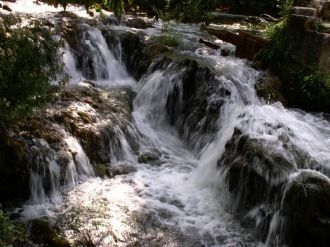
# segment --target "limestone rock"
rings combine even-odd
[[[307,16],[316,16],[317,12],[318,11],[314,8],[302,7],[293,7],[291,11],[291,14],[293,14]]]

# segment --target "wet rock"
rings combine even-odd
[[[94,164],[94,171],[96,176],[103,178],[107,177],[111,177],[111,173],[109,168],[109,164],[103,164],[97,163],[99,164]]]
[[[142,55],[142,53],[145,47],[145,43],[143,41],[143,36],[141,35],[130,32],[126,32],[126,34],[122,36],[121,37],[121,43],[123,51],[122,58],[129,72],[133,75],[135,74],[138,66],[141,61]]]
[[[161,153],[159,151],[155,150],[147,150],[139,153],[138,157],[138,161],[141,163],[153,163],[155,161],[159,160],[161,157]]]
[[[143,74],[147,71],[149,67],[152,63],[154,59],[161,57],[162,59],[166,59],[166,57],[164,57],[164,54],[168,54],[170,53],[170,49],[166,46],[158,42],[158,43],[149,44],[143,48],[142,53],[142,54],[139,61],[138,59],[138,63],[134,74],[134,77],[138,79],[142,77]]]
[[[135,167],[128,164],[119,164],[117,165],[111,165],[109,169],[110,175],[110,177],[114,177],[118,175],[123,175],[131,173],[136,172],[136,168]]]
[[[267,101],[265,102],[270,102],[274,103],[278,101],[280,101],[283,105],[287,105],[288,103],[286,99],[281,92],[282,82],[279,77],[278,77],[274,75],[269,72],[269,73],[265,74],[265,76],[261,78],[256,82],[255,86],[258,96],[263,98]]]
[[[168,120],[171,125],[175,126],[180,134],[192,148],[200,148],[204,140],[198,143],[193,140],[193,136],[200,136],[206,139],[210,138],[216,131],[218,127],[216,122],[219,117],[220,110],[223,104],[229,97],[231,93],[226,87],[219,87],[219,83],[215,76],[216,76],[216,72],[202,61],[189,57],[182,57],[178,58],[174,56],[174,60],[171,56],[168,58],[162,58],[159,62],[154,64],[155,68],[169,68],[173,71],[183,71],[181,75],[181,85],[174,85],[170,94],[168,95],[166,103],[166,108]],[[212,98],[212,102],[207,101],[208,98]],[[212,95],[217,95],[216,97],[212,97]]]
[[[59,234],[59,230],[52,226],[51,225],[48,220],[39,219],[35,219],[37,220],[32,220],[29,222],[30,226],[30,237],[33,242],[41,244],[48,246],[67,247],[71,246],[67,240]]]
[[[152,27],[152,23],[145,20],[141,18],[136,17],[134,18],[128,18],[123,21],[125,25],[132,28],[143,29],[150,28]]]
[[[95,164],[96,176],[110,176],[110,171],[106,169],[100,169],[96,164],[103,164],[111,162],[111,153],[121,155],[121,148],[120,139],[127,135],[127,139],[133,150],[138,148],[134,138],[129,138],[130,132],[126,130],[131,120],[132,102],[135,94],[128,89],[101,90],[91,87],[69,87],[60,90],[53,89],[54,102],[43,110],[33,115],[24,121],[19,121],[11,124],[2,130],[0,145],[0,171],[5,177],[0,180],[0,201],[12,199],[27,199],[30,195],[30,174],[32,170],[40,175],[41,182],[45,193],[51,192],[59,186],[68,183],[67,171],[72,164],[77,165],[75,158],[75,150],[70,150],[69,145],[65,140],[74,136],[81,145],[92,164]],[[51,162],[56,162],[60,170],[55,179],[51,171]]]
[[[117,26],[119,25],[119,22],[117,18],[113,16],[109,16],[105,19],[102,19],[103,23],[105,24]]]
[[[277,233],[280,239],[277,240],[280,245],[297,246],[310,246],[313,241],[319,241],[317,246],[326,246],[329,240],[328,235],[330,224],[330,209],[328,200],[330,200],[330,182],[328,178],[315,171],[301,172],[291,181],[292,174],[297,173],[297,168],[304,169],[313,165],[313,161],[306,152],[296,147],[289,139],[284,137],[279,140],[278,147],[283,145],[284,149],[280,153],[269,146],[261,139],[254,139],[242,133],[239,129],[235,129],[232,138],[226,143],[224,152],[217,162],[217,166],[223,176],[222,182],[224,187],[230,194],[230,208],[239,218],[243,224],[253,229],[259,238],[265,241],[269,233],[269,228],[275,214],[279,211],[283,220],[278,226]],[[307,238],[300,238],[301,234]],[[293,156],[288,159],[289,155]],[[276,126],[268,126],[273,128]]]
[[[280,185],[286,181],[290,174],[296,170],[294,166],[284,158],[281,154],[271,150],[263,140],[252,139],[247,136],[242,134],[240,130],[236,129],[231,140],[226,143],[225,151],[221,158],[216,162],[219,169],[228,171],[226,179],[229,191],[233,195],[237,209],[235,210],[250,210],[261,202],[264,202],[275,196]]]
[[[329,245],[330,241],[330,182],[328,178],[321,174],[314,171],[306,170],[300,172],[289,184],[283,200],[283,205],[281,210],[281,214],[286,217],[284,225],[284,242],[292,246],[316,246],[325,247]]]
[[[2,8],[3,9],[10,12],[12,11],[10,7],[6,5],[3,5]]]

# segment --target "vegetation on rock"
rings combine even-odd
[[[329,71],[327,71],[318,64],[319,60],[318,55],[321,52],[323,35],[317,33],[313,34],[313,31],[317,31],[318,26],[317,23],[313,24],[302,17],[297,17],[293,16],[285,19],[268,29],[268,34],[272,44],[265,50],[260,53],[259,56],[265,65],[269,67],[272,71],[280,77],[283,83],[281,91],[288,99],[290,105],[314,111],[329,111],[330,107],[330,102],[329,98],[330,92],[330,76]],[[307,24],[311,26],[309,30],[305,37],[305,29]],[[308,45],[309,49],[301,50]],[[315,46],[318,42],[321,45]]]
[[[0,209],[0,246],[7,247],[13,246],[12,245],[12,243],[16,242],[21,241],[25,238],[25,234],[23,228],[13,223],[5,213]]]

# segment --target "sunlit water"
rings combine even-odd
[[[203,60],[217,72],[219,86],[226,88],[232,93],[221,109],[220,117],[217,122],[219,131],[211,138],[196,137],[195,142],[203,142],[202,149],[191,151],[181,139],[175,129],[167,123],[165,115],[166,100],[175,85],[180,88],[180,71],[173,71],[169,68],[154,71],[137,82],[129,75],[121,61],[117,61],[107,45],[100,31],[96,28],[89,28],[82,37],[86,49],[90,49],[91,57],[96,69],[96,85],[104,88],[119,87],[130,87],[137,93],[134,103],[132,132],[140,146],[141,151],[156,150],[161,153],[159,161],[149,164],[141,164],[129,145],[122,132],[118,131],[122,147],[121,156],[113,154],[113,166],[129,165],[136,168],[135,172],[110,179],[94,178],[87,156],[77,140],[67,134],[65,141],[75,154],[68,168],[65,188],[59,188],[57,159],[55,153],[50,153],[48,159],[52,185],[51,195],[46,195],[43,189],[43,177],[31,170],[31,183],[32,199],[24,206],[22,215],[27,218],[47,216],[61,228],[68,240],[77,243],[83,239],[90,239],[98,246],[123,246],[138,244],[145,246],[254,246],[261,244],[233,218],[228,206],[231,196],[223,189],[222,171],[217,168],[217,161],[224,151],[226,142],[231,139],[235,128],[239,128],[243,133],[252,138],[266,141],[269,145],[269,151],[282,153],[294,165],[295,161],[289,151],[283,148],[283,136],[310,155],[319,165],[317,169],[328,175],[330,160],[330,124],[322,118],[304,112],[285,109],[281,104],[266,104],[256,96],[254,85],[261,74],[251,68],[246,61],[230,57],[222,57],[219,52],[209,50],[196,45],[199,38],[197,27],[192,27],[187,31],[188,26],[182,25],[177,28],[183,40],[182,50],[189,44],[194,44],[181,53]],[[63,48],[64,71],[71,79],[71,84],[78,84],[85,79],[80,71],[76,69],[75,58],[66,42]],[[35,13],[58,10],[43,4],[37,6],[23,0],[10,5],[14,10]],[[291,174],[284,174],[273,183],[285,182]],[[150,29],[145,32],[150,35],[159,34],[159,26],[154,29]],[[215,94],[209,99],[210,103],[217,100],[219,96]],[[46,145],[41,139],[39,145]],[[307,164],[305,168],[315,169]],[[272,126],[282,126],[277,129]]]

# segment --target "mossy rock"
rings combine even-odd
[[[41,219],[36,219],[29,222],[30,226],[30,237],[33,242],[41,244],[48,246],[57,247],[71,247],[70,243],[62,236],[61,237],[59,229],[58,229],[50,224],[47,220]]]

